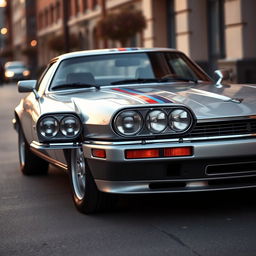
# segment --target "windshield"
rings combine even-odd
[[[11,66],[7,66],[6,69],[25,69],[25,66],[23,65],[9,65]]]
[[[156,82],[179,81],[210,81],[209,77],[199,69],[183,54],[174,52],[149,52],[145,53],[134,53],[112,54],[88,56],[78,57],[62,61],[51,83],[50,90],[69,89],[73,86],[75,88],[81,88],[84,84],[85,87],[92,86],[102,86],[122,84]]]

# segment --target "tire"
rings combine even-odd
[[[71,186],[71,190],[74,203],[77,209],[82,213],[89,214],[99,212],[111,208],[115,202],[113,197],[109,194],[103,193],[98,190],[94,180],[85,159],[83,154],[83,150],[80,148],[78,149],[74,149],[69,151],[69,174]]]
[[[18,149],[19,153],[20,171],[25,175],[47,175],[49,163],[46,161],[40,158],[31,152],[31,151],[23,133],[23,132],[19,126],[18,128]]]

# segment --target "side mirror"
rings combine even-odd
[[[35,89],[36,88],[37,80],[22,80],[24,81],[19,81],[17,85],[18,85],[18,91],[21,93],[33,92],[35,96],[36,99],[38,100],[40,97],[38,93]]]
[[[22,80],[24,81],[20,81],[17,83],[18,87],[18,92],[22,93],[33,92],[35,90],[37,81],[35,80]]]
[[[217,87],[221,87],[223,85],[221,84],[223,80],[227,80],[230,79],[230,71],[226,70],[215,70],[214,73],[217,74],[218,78],[217,82],[216,80],[216,85]]]

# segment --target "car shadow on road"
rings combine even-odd
[[[127,212],[139,214],[145,214],[145,212],[152,214],[160,213],[164,215],[173,214],[178,214],[188,212],[190,213],[202,211],[201,212],[207,211],[215,214],[232,211],[244,209],[256,210],[255,189],[246,190],[221,191],[207,192],[181,193],[165,194],[147,195],[125,196],[120,196],[119,203],[117,210],[120,214]]]

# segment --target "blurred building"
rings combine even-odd
[[[23,54],[25,44],[27,47],[36,36],[28,36],[28,32],[35,22],[29,23],[27,20],[34,16],[32,5],[36,4],[38,52],[39,67],[45,66],[52,57],[67,51],[121,46],[118,42],[102,40],[97,34],[97,23],[100,18],[123,7],[134,8],[142,11],[147,22],[147,26],[143,33],[133,37],[127,46],[150,47],[167,47],[176,48],[183,51],[192,58],[208,72],[212,74],[215,69],[224,68],[231,71],[233,82],[256,82],[256,44],[254,43],[256,35],[256,20],[254,16],[256,5],[256,0],[35,0],[7,0],[12,5],[13,45],[15,52],[15,57]]]
[[[195,60],[206,70],[213,75],[213,69],[222,68],[230,70],[234,82],[256,82],[256,44],[254,43],[256,38],[256,21],[255,16],[256,4],[256,0],[156,0],[144,0],[143,10],[148,21],[148,26],[144,34],[144,46],[148,47],[159,46],[164,46],[176,48],[183,51]]]
[[[208,72],[212,74],[214,69],[221,68],[229,69],[231,71],[233,80],[239,82],[256,82],[256,44],[254,43],[256,35],[256,20],[254,16],[254,10],[256,10],[256,0],[104,0],[73,0],[69,1],[55,0],[37,0],[38,23],[39,56],[39,64],[43,65],[60,50],[60,44],[64,47],[63,42],[59,39],[65,37],[65,25],[68,31],[70,44],[70,49],[87,49],[102,48],[107,45],[98,37],[96,24],[98,19],[104,14],[105,8],[107,13],[116,10],[126,5],[132,5],[136,8],[142,10],[147,22],[147,27],[144,32],[142,39],[139,35],[131,41],[131,45],[147,47],[169,47],[176,48],[183,51],[191,57]],[[107,47],[114,47],[118,45],[116,42],[108,42]],[[65,6],[68,12],[65,15]]]
[[[37,55],[38,55],[36,46],[37,42],[37,36],[36,13],[36,2],[33,0],[8,0],[5,9],[5,21],[7,25],[8,29],[8,33],[7,38],[8,38],[8,42],[5,47],[3,54],[7,60],[19,60],[25,63],[35,72],[35,68],[37,65]]]
[[[141,10],[142,6],[141,1],[135,0],[108,0],[104,1],[100,0],[72,0],[68,1],[58,0],[38,0],[37,3],[38,29],[39,65],[44,65],[48,62],[50,58],[56,56],[56,53],[65,52],[67,40],[69,45],[68,50],[92,49],[117,46],[117,42],[110,42],[106,45],[98,36],[97,29],[97,22],[103,14],[102,2],[105,2],[107,11],[117,10],[121,7],[127,5],[132,5]],[[133,45],[142,45],[142,39],[140,40],[138,35],[138,38],[133,39]],[[66,38],[68,33],[68,39]]]
[[[6,8],[7,6],[7,2],[3,0],[0,0],[0,52],[2,52],[5,48],[8,43],[8,29],[6,19],[6,13],[7,9]]]

